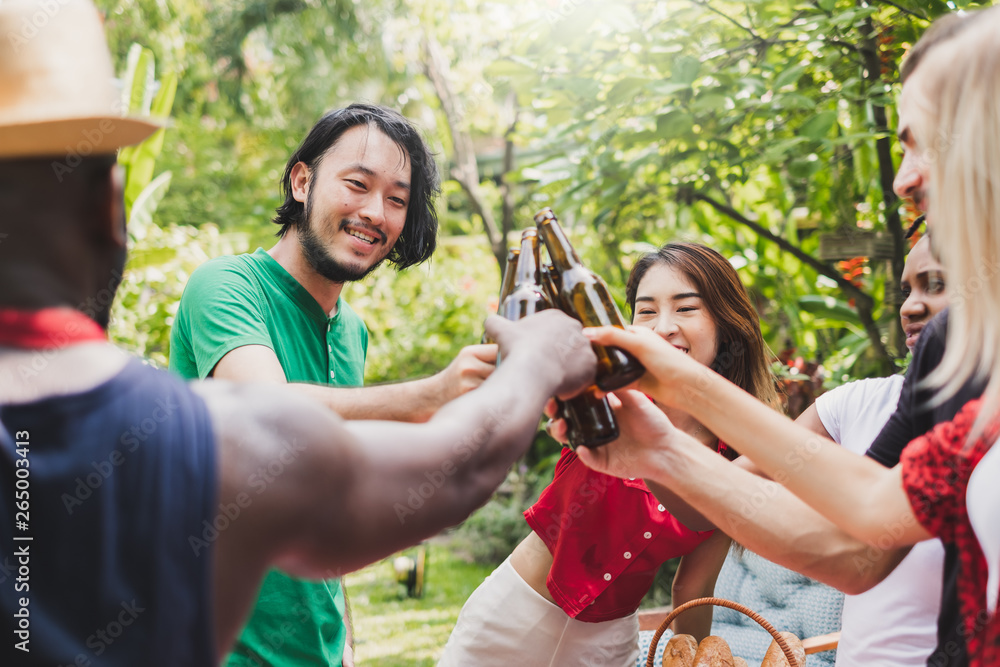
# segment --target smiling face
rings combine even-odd
[[[906,345],[911,351],[915,348],[920,332],[933,317],[947,307],[948,300],[945,288],[944,268],[931,256],[929,239],[925,235],[912,249],[907,258],[901,280],[901,289],[905,299],[900,309],[901,324],[906,334]]]
[[[696,287],[684,273],[662,262],[658,262],[647,270],[639,283],[636,293],[633,324],[651,329],[677,348],[682,350],[704,365],[710,366],[716,357],[718,346],[716,325]]]
[[[339,283],[361,279],[379,265],[390,252],[404,228],[410,196],[410,163],[406,151],[378,129],[366,124],[347,129],[312,170],[302,161],[293,168],[291,178],[292,192],[295,199],[305,203],[305,221],[298,229],[299,241],[304,257],[315,271],[329,280]]]

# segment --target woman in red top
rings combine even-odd
[[[587,469],[568,448],[557,464],[554,479],[524,516],[533,530],[505,562],[474,592],[464,607],[439,665],[507,666],[634,665],[638,656],[636,611],[661,565],[669,559],[682,556],[673,587],[674,603],[711,594],[730,542],[723,533],[691,531],[660,504],[641,479],[620,479]],[[778,405],[767,349],[760,333],[758,317],[735,270],[722,255],[697,244],[672,243],[638,260],[627,283],[627,297],[635,325],[646,327],[700,363],[709,366],[761,400]],[[733,459],[736,455],[710,431],[686,413],[660,406],[677,426],[709,448]],[[702,638],[708,634],[711,623],[710,607],[703,613],[690,613],[675,622],[675,629]],[[565,424],[557,421],[554,436],[564,436]]]
[[[997,510],[995,455],[988,456],[1000,438],[1000,183],[1000,6],[941,18],[913,48],[903,66],[904,82],[899,108],[898,133],[906,152],[893,188],[925,210],[934,245],[950,279],[947,343],[944,357],[924,382],[936,391],[931,407],[956,395],[966,382],[985,383],[981,399],[970,400],[952,420],[911,441],[891,470],[836,445],[761,407],[751,396],[687,359],[644,330],[626,331],[605,327],[585,331],[595,342],[627,349],[645,363],[647,372],[636,385],[643,392],[694,415],[744,452],[763,472],[784,485],[846,533],[872,546],[873,556],[937,536],[958,555],[955,569],[961,619],[960,636],[972,667],[1000,666],[1000,617],[997,613],[999,532],[995,530]],[[622,391],[619,420],[648,437],[615,442],[599,450],[581,452],[581,460],[602,471],[651,478],[669,486],[698,475],[706,458],[699,445],[670,425],[658,411],[647,410],[639,392]],[[963,647],[949,641],[938,648],[942,656],[961,655]]]

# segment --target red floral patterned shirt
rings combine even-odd
[[[967,437],[978,414],[981,402],[977,399],[967,403],[952,421],[939,424],[930,432],[912,441],[903,452],[900,459],[904,487],[917,519],[926,530],[946,543],[956,544],[960,557],[960,569],[958,577],[958,595],[964,626],[962,634],[966,639],[971,667],[1000,666],[1000,615],[989,616],[986,605],[987,564],[970,522],[966,508],[966,492],[971,473],[1000,433],[1000,420],[994,421],[986,430],[986,434],[967,447]]]

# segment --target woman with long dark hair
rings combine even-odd
[[[532,531],[507,559],[471,596],[461,613],[439,665],[517,665],[521,667],[561,665],[634,665],[638,655],[638,607],[663,562],[682,556],[673,585],[674,604],[710,594],[731,542],[722,532],[690,530],[663,507],[641,479],[620,479],[590,470],[567,448],[556,466],[555,478],[525,515]],[[636,326],[647,328],[700,363],[717,371],[765,403],[778,407],[774,379],[769,369],[769,354],[760,332],[758,317],[735,270],[719,253],[698,244],[671,243],[641,258],[630,273],[626,297]],[[661,406],[676,425],[705,446],[731,459],[738,455],[690,415]],[[702,638],[710,632],[711,610],[689,612],[675,623],[675,629]],[[558,421],[552,435],[564,440],[566,425]]]

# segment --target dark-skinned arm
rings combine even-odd
[[[559,312],[545,311],[514,324],[493,316],[486,325],[503,352],[504,362],[482,386],[446,405],[425,424],[373,421],[345,422],[323,406],[281,386],[206,383],[199,389],[210,406],[219,442],[220,502],[246,505],[237,521],[219,535],[215,548],[217,630],[221,652],[225,652],[250,607],[261,577],[271,563],[299,576],[330,578],[355,570],[458,523],[486,501],[503,480],[511,464],[530,446],[545,402],[551,395],[570,397],[592,383],[597,362],[579,324]],[[250,483],[264,472],[266,485]]]

